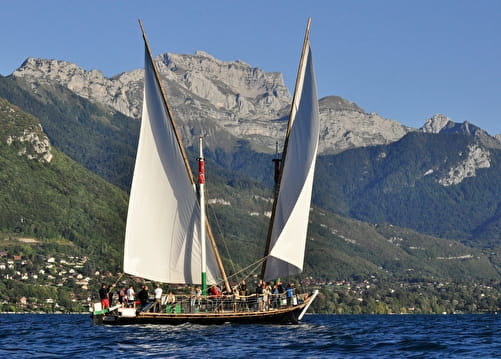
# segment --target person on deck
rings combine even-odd
[[[279,294],[283,294],[285,291],[284,287],[283,286],[283,282],[280,280],[278,280],[277,287]]]
[[[274,309],[277,309],[278,307],[279,296],[278,283],[276,283],[273,285],[272,292],[272,301],[271,301],[273,310]]]
[[[248,309],[247,302],[248,288],[247,290],[246,281],[244,280],[242,280],[238,287],[239,295],[239,301],[241,309]]]
[[[155,302],[154,307],[154,311],[160,311],[161,299],[163,291],[159,283],[157,285],[154,291],[154,296]]]
[[[195,292],[196,304],[197,308],[201,308],[200,307],[202,300],[202,290],[199,285],[195,287]]]
[[[222,295],[222,291],[221,290],[218,286],[214,285],[212,285],[210,289],[210,294],[215,298],[220,297]]]
[[[270,303],[272,291],[271,292],[271,287],[268,282],[263,282],[262,290],[263,292],[263,310],[265,310],[265,311],[270,309]]]
[[[128,306],[130,306],[134,307],[135,305],[134,300],[135,302],[135,293],[132,285],[130,285],[126,292],[126,295]]]
[[[126,291],[125,287],[122,287],[118,292],[118,300],[122,307],[126,304],[127,301],[126,296]]]
[[[197,297],[197,287],[192,287],[190,293],[190,310],[193,311],[194,311],[195,306]]]
[[[141,290],[138,293],[138,298],[140,301],[141,306],[140,309],[142,310],[147,306],[149,297],[148,288],[148,287],[149,286],[143,285]]]
[[[170,291],[167,296],[166,304],[171,305],[175,304],[176,302],[176,298],[172,291]]]
[[[247,290],[246,281],[244,280],[243,279],[239,286],[239,293],[240,297],[246,297],[247,295]]]
[[[258,284],[256,287],[256,291],[257,309],[258,311],[262,311],[263,309],[263,281],[261,280],[259,280]]]
[[[214,311],[218,311],[221,309],[220,306],[222,298],[222,292],[220,288],[216,285],[212,285],[209,290],[209,293],[213,302],[213,309]]]
[[[108,299],[109,303],[108,303],[110,307],[113,305],[113,299],[114,293],[113,288],[114,290],[115,285],[111,284],[113,285],[109,285],[107,289],[108,291]]]
[[[292,306],[293,299],[294,293],[293,284],[291,283],[290,282],[287,286],[286,290],[287,304],[288,306]]]
[[[108,294],[108,290],[105,284],[103,282],[102,285],[99,291],[99,295],[101,303],[102,309],[108,308],[110,307],[109,302]]]

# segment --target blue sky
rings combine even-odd
[[[356,103],[365,110],[413,127],[419,127],[435,113],[445,114],[456,122],[469,121],[494,134],[501,133],[501,0],[435,0],[405,1],[310,0],[306,1],[240,0],[203,1],[105,0],[60,1],[52,0],[4,0],[0,2],[2,15],[0,26],[1,42],[0,75],[10,75],[28,56],[71,61],[87,70],[98,69],[108,76],[143,67],[143,46],[137,19],[142,18],[154,55],[169,52],[190,54],[201,49],[222,60],[231,61],[239,59],[264,70],[282,72],[287,86],[292,90],[295,79],[304,30],[308,16],[312,17],[311,40],[320,96],[337,95]]]

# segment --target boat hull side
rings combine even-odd
[[[302,311],[309,302],[307,302],[294,306],[275,310],[256,312],[257,311],[239,312],[210,312],[188,313],[161,313],[141,312],[134,316],[121,316],[116,312],[112,312],[105,314],[93,315],[93,324],[120,325],[153,324],[176,325],[187,323],[206,325],[219,325],[227,323],[244,324],[297,324]]]

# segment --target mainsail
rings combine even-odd
[[[289,129],[285,144],[278,196],[275,203],[271,226],[271,235],[269,239],[269,252],[265,262],[264,279],[268,280],[298,274],[302,271],[303,265],[314,172],[319,138],[319,114],[316,87],[316,83],[308,35],[310,22],[308,22],[303,49],[289,122]]]
[[[140,134],[129,204],[125,238],[124,259],[124,271],[129,274],[156,281],[169,283],[201,284],[201,245],[199,237],[201,215],[195,187],[191,179],[191,174],[186,167],[167,103],[163,96],[155,66],[145,38],[145,68],[144,93]],[[207,245],[207,281],[212,284],[221,278],[212,247]]]

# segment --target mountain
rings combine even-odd
[[[445,131],[438,134],[411,132],[398,141],[390,144],[350,150],[334,156],[320,157],[319,161],[315,200],[318,205],[345,215],[372,223],[389,223],[446,238],[457,239],[469,245],[495,247],[501,245],[500,219],[501,197],[501,150],[495,147],[488,147],[479,137]]]
[[[487,147],[492,148],[501,149],[501,135],[491,136],[484,130],[466,121],[462,123],[456,123],[446,116],[441,114],[435,114],[432,118],[428,119],[425,123],[419,130],[420,132],[429,133],[441,133],[462,134],[474,137]]]
[[[139,123],[117,111],[99,104],[93,103],[77,95],[68,89],[56,83],[48,82],[28,82],[21,78],[12,77],[6,78],[0,76],[0,98],[4,98],[38,118],[52,144],[76,161],[108,181],[128,191],[131,181],[139,130]]]
[[[269,73],[249,65],[242,61],[227,62],[219,60],[204,52],[199,51],[193,55],[182,55],[167,53],[156,57],[157,64],[177,120],[185,143],[190,147],[203,128],[207,145],[212,148],[221,147],[229,151],[241,139],[248,141],[256,152],[275,153],[277,140],[282,145],[291,98],[280,73],[273,72]],[[86,71],[71,63],[63,61],[28,58],[11,76],[26,81],[34,91],[39,84],[57,84],[92,102],[110,107],[130,117],[139,118],[141,112],[143,71],[136,70],[106,79],[98,70]],[[349,148],[388,143],[400,138],[412,129],[373,113],[367,114],[359,107],[339,97],[333,96],[320,100],[321,130],[320,153],[337,153]]]
[[[495,247],[500,244],[498,189],[498,150],[500,141],[470,123],[457,124],[443,115],[435,115],[420,129],[413,129],[365,111],[354,103],[336,96],[330,96],[319,100],[323,126],[321,130],[321,155],[318,162],[314,199],[316,205],[343,215],[372,223],[390,223],[428,234],[462,241],[465,245]],[[195,138],[203,131],[207,136],[207,156],[214,166],[214,171],[226,174],[220,180],[232,188],[253,188],[259,183],[271,187],[270,164],[276,141],[282,139],[290,97],[280,74],[264,72],[241,61],[229,62],[220,61],[202,51],[192,55],[165,54],[157,57],[161,75],[164,81],[185,141],[192,151]],[[142,95],[142,69],[106,78],[98,70],[86,71],[69,62],[30,58],[8,78],[0,78],[0,95],[32,113],[41,113],[40,120],[52,142],[73,158],[108,180],[127,190],[131,175]]]
[[[70,240],[84,253],[105,269],[112,270],[119,266],[127,201],[127,197],[125,193],[75,162],[52,145],[38,120],[5,100],[0,98],[0,232],[7,237],[17,236],[34,237],[49,243],[56,243],[60,239]]]
[[[86,255],[90,256],[96,268],[119,271],[127,200],[126,194],[74,162],[52,145],[37,119],[4,100],[0,101],[0,231],[10,237],[35,237],[49,243],[60,240],[70,240]],[[415,279],[498,279],[497,264],[492,262],[487,254],[454,241],[440,239],[397,227],[372,225],[330,213],[315,207],[312,212],[305,266],[306,274],[324,280],[373,277],[404,280]],[[232,170],[226,169],[209,158],[207,165],[208,212],[216,225],[214,231],[221,244],[224,260],[231,272],[251,264],[263,249],[270,206],[271,189]],[[228,253],[240,253],[232,257]]]
[[[341,152],[348,149],[390,143],[398,140],[413,129],[402,125],[395,121],[385,119],[374,113],[367,113],[355,104],[337,96],[329,96],[324,98],[320,99],[319,104],[321,123],[325,126],[320,133],[320,153],[325,154],[333,154]]]

